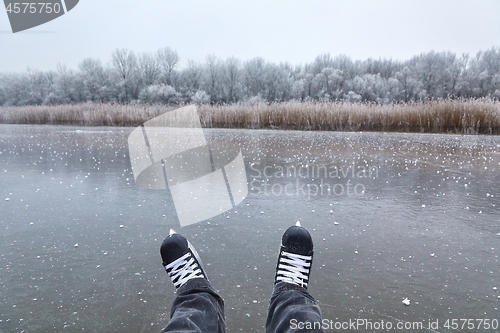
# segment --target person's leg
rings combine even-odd
[[[274,289],[271,297],[266,326],[266,333],[287,333],[310,332],[324,332],[322,328],[322,317],[320,309],[313,297],[310,295],[307,289],[313,256],[313,244],[312,239],[309,233],[297,223],[297,225],[289,228],[284,233],[277,264]]]
[[[224,304],[222,299],[215,290],[211,286],[203,269],[201,261],[196,251],[184,237],[172,231],[170,235],[164,240],[160,248],[163,264],[177,291],[177,295],[173,303],[171,310],[171,319],[165,328],[161,333],[189,332],[192,333],[225,333]]]

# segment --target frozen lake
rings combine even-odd
[[[225,142],[237,143],[243,153],[250,190],[247,198],[235,209],[204,222],[181,228],[170,216],[174,206],[164,191],[139,188],[133,180],[126,139],[133,128],[94,128],[0,125],[0,332],[159,332],[167,323],[174,289],[161,265],[159,245],[172,227],[189,239],[201,254],[209,279],[226,301],[227,332],[263,332],[281,234],[298,219],[310,232],[315,242],[315,254],[309,289],[321,306],[324,318],[340,322],[360,318],[374,321],[408,322],[438,320],[442,323],[452,318],[498,319],[500,297],[500,259],[500,136],[479,136],[231,130],[203,130],[212,146]],[[412,304],[405,306],[401,301],[407,297]],[[452,331],[441,328],[432,332]]]

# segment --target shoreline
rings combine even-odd
[[[299,102],[295,101],[278,103],[239,103],[227,105],[198,105],[198,111],[203,128],[266,129],[312,131],[367,132],[438,133],[447,134],[500,134],[500,102],[492,99],[469,99],[443,100],[404,104],[381,105],[365,103],[335,102]],[[91,103],[69,105],[11,106],[0,106],[0,124],[62,125],[92,127],[102,126],[109,127],[138,127],[146,121],[166,112],[176,109],[185,105],[169,105],[122,104],[110,103],[105,104]]]

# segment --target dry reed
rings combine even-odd
[[[500,102],[486,98],[484,99],[466,99],[431,101],[423,103],[381,105],[362,103],[334,102],[306,102],[262,103],[250,104],[240,103],[228,105],[202,105],[198,108],[203,128],[231,128],[316,130],[331,131],[388,131],[434,133],[493,134],[500,134]],[[87,103],[74,105],[4,107],[0,107],[0,123],[9,124],[38,124],[96,126],[138,126],[156,116],[174,109],[180,106],[103,104]]]

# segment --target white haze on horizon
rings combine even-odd
[[[315,0],[241,1],[217,0],[209,2],[198,0],[181,1],[153,0],[135,1],[123,0],[118,3],[93,0],[82,0],[72,11],[53,21],[25,32],[12,34],[6,12],[0,10],[0,72],[23,72],[29,67],[41,70],[55,70],[58,62],[74,69],[85,57],[98,58],[105,64],[109,62],[113,51],[118,48],[124,48],[137,52],[153,52],[162,47],[169,47],[179,52],[181,68],[191,59],[202,63],[210,53],[223,59],[233,56],[244,61],[258,56],[275,63],[303,64],[312,61],[320,54],[329,53],[333,56],[343,54],[355,59],[382,58],[404,60],[429,51],[450,51],[458,54],[467,53],[473,56],[478,52],[500,45],[500,1],[494,0],[463,1],[443,0],[438,1],[426,0],[411,1],[385,0],[372,1],[368,0],[349,1]]]

